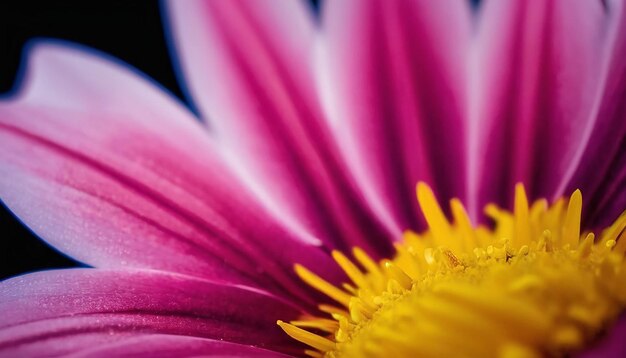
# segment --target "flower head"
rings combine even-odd
[[[582,199],[580,191],[574,192],[567,203],[561,199],[549,208],[545,200],[537,200],[530,208],[522,185],[517,185],[514,214],[489,205],[486,210],[496,223],[493,229],[485,227],[472,228],[464,208],[457,199],[450,202],[455,221],[449,223],[429,187],[420,182],[417,191],[420,204],[430,228],[423,234],[405,233],[403,241],[397,244],[395,258],[377,263],[357,247],[353,252],[357,265],[337,250],[332,256],[352,281],[337,288],[302,266],[296,266],[296,271],[305,282],[332,298],[340,307],[322,305],[318,308],[332,317],[306,316],[290,323],[277,322],[290,336],[316,349],[308,353],[313,356],[418,356],[453,356],[461,353],[466,356],[552,356],[580,350],[616,319],[626,304],[626,264],[624,260],[626,212],[597,238],[593,233],[580,234]],[[318,335],[308,330],[318,330]]]
[[[93,50],[58,41],[38,41],[27,50],[28,68],[16,95],[0,102],[0,199],[45,241],[93,268],[42,272],[13,278],[0,284],[0,355],[237,355],[241,356],[398,354],[427,356],[456,353],[478,356],[588,353],[593,345],[619,355],[625,297],[623,254],[626,199],[623,143],[626,137],[622,100],[626,92],[626,6],[620,1],[484,1],[476,11],[463,1],[327,1],[318,24],[303,3],[247,0],[171,1],[164,6],[175,53],[194,112],[130,67]]]

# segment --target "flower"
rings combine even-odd
[[[166,4],[176,53],[194,110],[190,110],[129,66],[98,52],[58,41],[37,41],[28,52],[29,64],[18,94],[0,103],[0,196],[3,202],[39,236],[62,251],[95,268],[49,271],[17,277],[0,283],[0,355],[227,355],[336,354],[389,352],[434,354],[448,351],[507,355],[572,353],[621,355],[624,320],[618,317],[625,304],[623,251],[626,201],[623,109],[626,8],[621,1],[485,1],[476,14],[462,1],[334,1],[325,3],[319,26],[302,2],[236,1],[173,1]],[[420,320],[420,337],[394,323]],[[443,336],[450,336],[449,345],[439,344],[440,351],[428,350]],[[443,203],[452,199],[450,213],[440,207],[433,191]],[[481,207],[497,224],[488,228]]]

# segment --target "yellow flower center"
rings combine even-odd
[[[485,211],[495,222],[494,229],[482,226],[473,227],[460,201],[451,200],[452,223],[448,221],[430,188],[421,182],[417,187],[418,200],[429,227],[425,233],[406,232],[402,242],[396,244],[397,253],[395,259],[376,262],[358,247],[353,250],[354,261],[338,251],[333,252],[334,259],[352,281],[336,287],[300,265],[295,266],[296,273],[308,284],[336,301],[340,306],[320,305],[320,317],[308,316],[289,323],[277,321],[281,328],[291,337],[312,347],[304,352],[313,357],[457,357],[533,357],[561,355],[580,350],[610,326],[626,304],[626,262],[623,255],[626,250],[626,212],[598,236],[580,232],[582,197],[577,189],[568,200],[562,199],[550,206],[544,198],[529,205],[523,186],[516,185],[514,213],[508,212],[490,204]]]

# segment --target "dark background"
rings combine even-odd
[[[117,0],[102,1],[68,0],[44,1],[23,0],[19,1],[0,1],[0,95],[12,89],[20,62],[24,44],[30,39],[38,37],[60,38],[89,46],[117,57],[146,73],[168,88],[177,96],[183,99],[182,93],[176,81],[165,40],[158,1],[139,1]],[[75,267],[78,263],[56,251],[40,240],[15,218],[7,208],[0,204],[0,280],[18,274],[50,268]],[[315,8],[318,2],[313,0]]]
[[[182,98],[170,61],[161,21],[159,5],[157,1],[86,1],[82,0],[68,1],[0,1],[0,93],[8,91],[13,87],[18,67],[22,59],[22,48],[29,39],[40,37],[50,37],[74,41],[103,51],[121,59],[138,68],[167,87],[176,95]],[[15,218],[6,207],[0,204],[0,280],[18,274],[48,268],[78,266],[76,262],[62,255],[40,240]]]

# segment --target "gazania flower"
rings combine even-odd
[[[242,356],[300,355],[323,356],[491,356],[526,357],[575,353],[624,356],[626,288],[625,185],[626,11],[623,1],[485,1],[475,13],[464,1],[327,1],[318,24],[301,2],[247,1],[177,1],[166,4],[173,42],[194,108],[193,112],[136,71],[101,53],[58,41],[40,41],[28,50],[28,65],[18,94],[0,104],[0,197],[42,239],[93,268],[41,272],[13,278],[0,284],[0,355],[149,356],[211,355]]]

